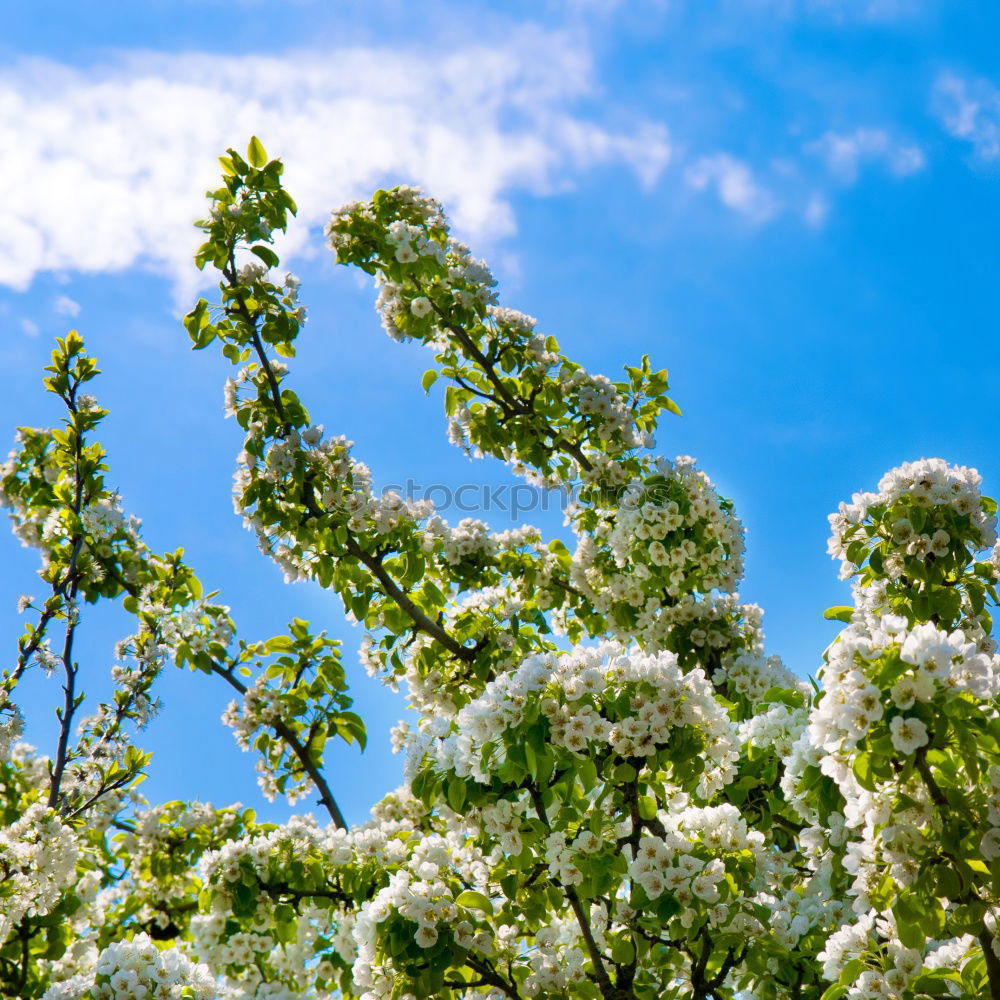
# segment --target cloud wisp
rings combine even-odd
[[[862,164],[877,162],[884,164],[891,174],[898,177],[905,177],[922,169],[925,165],[925,156],[917,145],[894,140],[885,129],[861,127],[847,133],[828,131],[821,138],[806,146],[806,151],[817,155],[823,160],[831,174],[844,184],[856,183]]]
[[[968,142],[972,146],[975,156],[984,161],[992,161],[1000,158],[1000,89],[988,80],[981,78],[967,80],[949,71],[939,75],[935,83],[933,97],[933,106],[948,133],[955,138]]]
[[[190,223],[204,213],[204,191],[218,183],[217,156],[230,146],[242,149],[251,134],[258,134],[271,153],[285,159],[287,184],[300,206],[300,217],[284,243],[285,253],[311,252],[316,227],[339,202],[366,194],[378,184],[416,183],[443,200],[464,236],[487,242],[512,233],[515,224],[509,197],[517,189],[542,194],[567,187],[586,170],[605,164],[624,165],[645,186],[653,184],[671,157],[671,144],[665,127],[647,119],[613,130],[578,106],[595,91],[588,54],[559,34],[522,31],[500,48],[475,47],[441,53],[362,48],[265,56],[224,57],[208,54],[122,54],[115,63],[84,71],[46,61],[23,61],[0,72],[0,130],[13,139],[0,157],[0,185],[13,195],[0,206],[0,285],[23,290],[40,271],[114,272],[137,265],[168,277],[181,299],[198,285],[190,260],[199,236]]]
[[[80,314],[81,310],[80,304],[67,295],[59,294],[53,302],[53,310],[58,314],[75,318]]]
[[[802,148],[807,157],[777,158],[761,167],[725,151],[695,159],[685,170],[685,183],[693,190],[715,194],[721,204],[751,224],[763,225],[790,211],[800,216],[808,226],[818,229],[824,225],[832,208],[826,192],[830,178],[842,186],[851,186],[858,182],[863,166],[880,163],[894,178],[905,178],[922,170],[927,162],[919,146],[895,139],[885,128],[859,127],[849,132],[828,131]],[[815,167],[810,168],[808,160],[817,158],[821,161],[826,176],[817,176]]]
[[[690,187],[697,191],[714,190],[721,203],[753,223],[760,224],[769,220],[779,211],[780,206],[775,196],[756,179],[749,165],[741,160],[727,153],[717,153],[697,160],[685,171],[685,180]]]

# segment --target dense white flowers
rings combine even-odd
[[[961,530],[954,518],[967,519],[970,526],[969,542],[978,550],[991,547],[997,542],[995,518],[984,509],[979,489],[981,478],[975,469],[951,466],[939,459],[926,459],[905,464],[887,473],[879,483],[878,493],[855,493],[850,504],[842,503],[837,513],[830,515],[832,534],[829,545],[830,554],[842,560],[842,578],[853,575],[860,553],[850,549],[851,543],[864,537],[864,527],[874,518],[883,523],[881,537],[888,536],[885,571],[890,578],[897,580],[902,573],[904,557],[922,559],[930,554],[941,560],[963,541],[955,537]],[[928,520],[927,511],[936,511],[937,515]]]
[[[610,643],[592,649],[578,648],[569,654],[528,657],[519,667],[489,683],[481,696],[460,710],[452,725],[439,734],[440,724],[430,724],[421,738],[415,738],[412,751],[415,758],[424,752],[431,754],[437,766],[488,784],[491,773],[507,759],[506,740],[518,742],[523,738],[518,731],[533,708],[541,711],[549,724],[552,743],[574,753],[593,753],[606,746],[622,758],[649,757],[671,741],[671,730],[689,727],[698,731],[705,768],[697,784],[699,796],[707,797],[730,781],[738,751],[734,728],[712,695],[712,688],[700,670],[682,673],[672,653],[647,654]],[[612,722],[600,709],[602,705],[627,698],[627,714]]]
[[[45,993],[43,1000],[161,1000],[213,1000],[217,995],[215,980],[206,966],[194,963],[176,948],[160,950],[147,934],[141,933],[129,940],[112,943],[101,952],[96,963],[94,980],[81,976],[56,984]]]
[[[58,903],[63,893],[76,879],[80,849],[76,834],[52,811],[39,802],[29,806],[19,818],[9,826],[0,827],[0,889],[4,903],[0,910],[0,940],[5,940],[22,918],[44,916]]]
[[[873,631],[861,622],[850,623],[830,649],[822,674],[825,692],[810,720],[810,737],[814,744],[830,752],[854,746],[882,721],[888,703],[905,712],[916,703],[930,704],[939,698],[963,691],[984,701],[994,698],[1000,689],[1000,658],[984,653],[959,630],[947,633],[927,622],[910,630],[903,629],[897,616],[885,616]],[[925,723],[916,718],[903,736],[901,716],[894,716],[889,722],[897,750],[907,746],[912,750],[928,741]],[[914,669],[892,671],[892,680],[885,690],[872,681],[884,674],[882,666],[893,655]]]

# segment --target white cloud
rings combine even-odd
[[[30,319],[25,318],[20,321],[20,325],[23,332],[28,336],[33,338],[38,336],[40,331],[38,325]]]
[[[806,150],[821,157],[831,173],[843,183],[852,184],[857,180],[860,167],[864,162],[883,162],[893,175],[903,177],[918,171],[925,165],[925,158],[920,148],[914,145],[894,141],[885,130],[876,128],[859,128],[849,133],[826,132],[821,138],[807,145]]]
[[[826,221],[829,213],[830,207],[828,202],[822,195],[814,194],[808,200],[803,211],[803,218],[810,227],[817,229],[822,228]]]
[[[700,158],[686,170],[685,178],[689,186],[700,191],[713,188],[722,203],[755,223],[764,223],[777,213],[779,206],[773,195],[756,181],[750,168],[747,164],[726,153],[720,153]]]
[[[952,136],[970,142],[977,156],[986,161],[1000,158],[1000,89],[986,79],[965,80],[951,73],[946,72],[939,75],[935,83],[933,99],[934,106],[946,129]]]
[[[73,317],[78,316],[81,310],[80,304],[68,296],[64,295],[59,295],[55,300],[53,304],[53,309],[57,314]]]
[[[567,187],[580,172],[601,164],[624,164],[645,185],[653,184],[672,154],[665,128],[648,120],[617,131],[576,110],[575,101],[594,92],[588,55],[561,35],[526,31],[512,34],[505,45],[421,53],[372,48],[290,52],[279,57],[136,53],[121,55],[114,64],[82,71],[46,61],[23,61],[0,72],[0,133],[8,138],[0,165],[0,187],[9,194],[0,205],[0,284],[23,290],[39,271],[115,272],[138,264],[170,277],[181,300],[201,281],[189,260],[200,238],[190,223],[205,212],[204,190],[219,183],[217,157],[228,145],[243,149],[251,134],[257,134],[271,153],[285,160],[287,185],[300,207],[299,219],[284,243],[285,254],[310,251],[310,231],[342,200],[362,196],[381,183],[413,182],[442,200],[465,236],[481,241],[505,236],[515,227],[508,195],[516,189],[542,194]]]

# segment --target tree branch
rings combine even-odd
[[[978,937],[979,942],[982,948],[987,971],[990,988],[990,995],[993,1000],[1000,1000],[1000,961],[993,950],[994,936],[985,927]]]
[[[260,339],[255,316],[251,315],[242,297],[237,294],[236,299],[237,310],[244,321],[250,333],[252,344],[267,378],[277,413],[284,426],[284,434],[288,433],[291,428],[281,399],[280,388]],[[230,248],[229,257],[229,266],[221,271],[232,288],[237,290],[240,286],[236,273],[234,250]]]
[[[563,890],[576,918],[578,924],[594,969],[594,977],[607,1000],[628,1000],[632,995],[631,989],[620,989],[611,981],[601,953],[594,938],[588,917],[584,910],[575,888],[571,885],[562,885]],[[550,828],[544,803],[538,786],[530,781],[527,785],[537,816],[547,828]]]
[[[386,593],[411,619],[418,628],[433,637],[454,655],[469,663],[474,657],[474,653],[456,641],[439,625],[426,616],[389,575],[377,557],[365,551],[349,534],[346,548],[349,554],[361,561],[381,584]],[[241,298],[237,298],[237,307],[250,332],[254,348],[267,377],[272,398],[279,417],[284,425],[284,434],[288,433],[290,426],[280,396],[280,388],[258,334],[255,320]],[[232,287],[238,287],[232,253],[230,253],[230,267],[222,272]],[[307,493],[306,502],[307,509],[314,516],[321,516],[323,512],[315,504]]]
[[[51,776],[47,806],[55,809],[60,797],[60,787],[68,756],[68,747],[73,718],[77,704],[75,687],[76,683],[77,667],[72,661],[73,645],[78,616],[75,600],[78,590],[77,562],[84,538],[82,530],[78,527],[67,567],[66,580],[71,580],[68,593],[61,595],[67,620],[61,657],[66,678],[64,706],[60,724],[60,733]],[[82,456],[82,438],[79,428],[74,426],[74,490],[72,510],[78,522],[82,513],[84,484],[81,468]],[[75,395],[78,384],[72,384],[63,400],[74,417],[78,414]]]
[[[320,796],[320,801],[337,827],[344,830],[350,829],[322,773],[311,759],[306,748],[291,729],[280,719],[271,724],[276,734],[283,739],[292,751],[315,786]],[[247,693],[247,687],[234,676],[231,671],[213,661],[212,671],[221,677],[243,696]]]
[[[520,995],[514,982],[505,980],[486,960],[481,960],[470,954],[465,957],[465,964],[475,972],[482,976],[484,983],[496,987],[513,1000],[520,1000]],[[479,984],[463,984],[467,986],[477,985]]]
[[[511,413],[524,416],[537,416],[533,406],[512,395],[503,380],[496,372],[493,364],[483,353],[464,329],[449,319],[444,311],[431,296],[427,296],[443,325],[459,342],[468,356],[473,358],[500,395],[502,400],[496,400],[497,404],[503,406]],[[575,443],[566,440],[543,419],[540,423],[541,428],[552,440],[553,447],[561,448],[574,458],[582,469],[589,471],[594,467]],[[418,290],[424,293],[424,288],[417,278],[411,274],[410,279]]]
[[[411,619],[416,627],[431,636],[455,656],[467,662],[473,662],[475,655],[473,649],[464,646],[456,640],[439,624],[431,619],[416,605],[390,576],[378,559],[360,547],[354,538],[348,534],[346,551],[365,565],[382,586],[385,592]]]

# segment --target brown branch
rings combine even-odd
[[[92,805],[106,794],[127,786],[135,776],[134,774],[127,774],[116,781],[106,785],[102,784],[100,788],[87,800],[80,806],[71,812],[67,814],[67,819],[71,819],[82,814]]]
[[[994,936],[985,928],[977,937],[982,948],[987,971],[990,988],[990,995],[993,1000],[1000,1000],[1000,961],[993,950]]]
[[[977,937],[982,948],[986,966],[992,1000],[1000,1000],[1000,961],[993,950],[994,935],[985,926]],[[924,782],[934,804],[943,809],[951,809],[951,805],[933,776],[926,758],[924,748],[920,748],[915,755],[914,765]],[[978,900],[978,894],[969,890],[972,897]]]
[[[47,802],[48,808],[55,808],[60,799],[60,788],[68,757],[68,745],[71,732],[72,720],[77,705],[75,685],[78,669],[72,660],[73,641],[76,625],[72,622],[67,622],[62,657],[66,681],[64,685],[64,705],[60,720],[60,732],[50,780],[50,786]]]
[[[292,430],[281,399],[280,388],[259,336],[256,319],[249,311],[243,298],[238,293],[235,299],[238,312],[249,330],[253,346],[267,378],[277,413],[284,426],[283,437]],[[240,285],[236,273],[234,250],[230,248],[228,268],[223,268],[222,273],[233,289],[238,289]]]
[[[382,586],[385,592],[411,619],[416,627],[436,640],[455,656],[467,662],[473,662],[476,653],[471,648],[464,646],[455,639],[439,624],[428,617],[408,596],[391,577],[377,558],[363,549],[352,536],[348,534],[346,552],[363,563]]]
[[[710,994],[704,977],[712,950],[712,941],[703,928],[702,933],[702,947],[701,954],[697,960],[692,954],[691,986],[695,996],[699,998]]]
[[[631,989],[619,989],[611,980],[604,963],[604,959],[593,936],[588,917],[584,910],[575,888],[571,885],[562,885],[563,890],[574,913],[594,969],[594,977],[608,1000],[628,1000],[632,995]],[[528,782],[527,787],[537,816],[546,827],[551,829],[540,790],[534,782]]]
[[[345,830],[349,828],[328,784],[320,771],[310,757],[306,748],[288,726],[279,719],[271,724],[274,731],[284,740],[300,762],[319,793],[321,803],[326,809],[336,827]],[[227,669],[213,661],[212,666],[213,672],[220,676],[243,696],[247,693],[247,687],[232,674],[231,669]]]
[[[573,885],[567,885],[563,887],[575,916],[595,970],[595,978],[609,1000],[619,994],[611,980],[604,964],[604,960],[594,938],[588,917],[584,911],[578,895]]]
[[[921,748],[915,753],[914,766],[922,778],[935,805],[946,809],[950,808],[950,804],[937,783],[927,762],[925,751]]]
[[[628,811],[632,825],[632,832],[626,837],[619,838],[617,842],[619,847],[630,844],[635,852],[638,848],[643,828],[647,828],[655,835],[664,840],[667,836],[667,832],[661,821],[655,816],[648,820],[642,818],[639,811],[638,778],[625,783],[623,787],[623,802]],[[645,758],[630,758],[627,762],[637,771],[641,771],[645,763]]]
[[[258,880],[258,884],[261,890],[270,895],[286,896],[297,902],[304,899],[317,898],[329,899],[344,904],[355,904],[355,900],[340,890],[319,888],[308,890],[297,889],[284,882],[268,883]]]
[[[349,534],[346,549],[349,554],[358,559],[381,584],[385,592],[411,619],[418,628],[434,638],[454,655],[470,663],[476,654],[453,639],[442,627],[427,616],[423,612],[393,580],[377,557],[365,551]],[[283,436],[288,434],[291,428],[281,399],[280,388],[259,336],[255,317],[250,312],[242,298],[237,295],[236,302],[237,310],[249,330],[254,349],[267,378],[273,402],[277,413],[284,426]],[[223,274],[232,288],[239,288],[235,270],[235,262],[231,250],[228,268],[223,269]],[[311,501],[311,497],[307,492],[306,501],[307,510],[315,517],[322,516],[322,511]],[[334,802],[334,810],[339,814]]]
[[[73,646],[78,617],[78,610],[75,605],[79,580],[76,570],[77,562],[84,540],[83,534],[80,530],[74,539],[66,574],[66,580],[72,579],[67,594],[61,595],[67,619],[63,649],[61,657],[66,678],[64,706],[60,724],[60,733],[51,777],[47,806],[54,809],[59,801],[61,783],[67,761],[69,739],[77,703],[75,687],[77,667],[72,660]],[[72,510],[78,522],[82,513],[84,484],[81,471],[82,453],[82,439],[80,429],[74,426],[74,492]],[[78,413],[75,396],[79,383],[71,385],[64,400],[71,414],[75,417]]]
[[[428,295],[429,301],[445,327],[459,342],[465,350],[476,362],[503,399],[495,401],[509,412],[517,415],[537,417],[534,407],[511,394],[503,380],[497,374],[493,365],[463,328],[449,319],[443,309]],[[551,438],[554,447],[563,449],[576,460],[582,469],[589,471],[594,467],[575,443],[566,440],[545,421],[541,421],[541,429]],[[411,275],[410,279],[419,291],[425,291],[418,279]]]
[[[707,990],[710,995],[714,994],[723,984],[726,978],[732,969],[742,961],[746,954],[746,947],[738,955],[733,947],[727,948],[727,955],[720,968],[717,974],[706,983]]]
[[[513,1000],[520,1000],[520,995],[514,982],[505,980],[486,960],[480,960],[470,954],[465,957],[465,964],[475,972],[482,976],[484,983],[496,987]],[[468,987],[474,984],[463,984]]]

